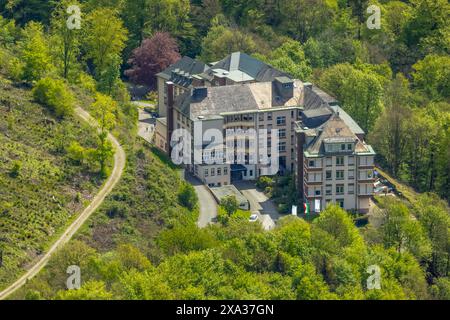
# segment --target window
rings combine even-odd
[[[336,165],[339,166],[344,166],[344,157],[336,157]]]
[[[353,145],[352,144],[348,144],[347,147],[348,151],[352,151],[353,149]]]
[[[315,167],[315,161],[314,160],[310,160],[309,163],[309,167]]]
[[[353,195],[355,191],[355,185],[353,184],[349,184],[348,189],[348,194],[352,194]]]
[[[264,113],[260,113],[262,114],[259,114],[259,121],[264,121]]]
[[[332,180],[332,171],[326,171],[326,180]]]
[[[224,167],[224,175],[228,175],[228,168],[226,167]]]
[[[332,158],[331,157],[327,157],[326,160],[326,165],[327,167],[331,167],[332,165]]]
[[[355,177],[355,171],[353,170],[349,170],[348,177],[350,179],[354,179]]]
[[[286,117],[284,116],[279,116],[281,117],[277,117],[277,125],[279,126],[286,125]]]
[[[331,196],[332,194],[332,185],[326,185],[326,194],[327,196]]]
[[[279,152],[286,152],[286,142],[280,142],[279,145]]]
[[[368,171],[367,174],[368,179],[372,179],[373,177],[373,171]]]
[[[318,196],[322,195],[321,194],[321,190],[320,189],[316,189],[315,191],[315,195]]]
[[[222,175],[222,171],[221,168],[218,168],[217,171],[217,175],[220,176]]]
[[[356,157],[352,156],[348,158],[348,165],[350,166],[355,164],[355,158]]]
[[[336,179],[339,180],[344,180],[344,171],[336,171]]]
[[[249,176],[252,177],[253,175],[253,170],[250,170]]]
[[[346,145],[345,144],[341,144],[341,151],[345,151],[346,149]]]
[[[280,129],[279,132],[279,138],[286,138],[286,129]]]
[[[270,111],[267,115],[267,120],[270,121],[272,120],[272,114]]]
[[[339,195],[343,195],[344,193],[344,185],[336,185],[336,194]]]
[[[209,170],[207,169],[205,169],[204,174],[205,177],[208,177],[209,175]]]
[[[215,169],[213,168],[211,168],[211,176],[215,176]]]
[[[345,203],[344,199],[339,199],[336,201],[339,206],[344,209],[344,203]]]

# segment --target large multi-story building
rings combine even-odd
[[[331,203],[337,204],[348,211],[368,212],[370,205],[370,198],[373,194],[374,174],[374,159],[375,153],[371,146],[364,142],[363,133],[357,124],[343,111],[336,108],[321,108],[312,113],[304,115],[303,120],[296,123],[296,147],[297,153],[296,164],[296,173],[299,195],[310,207],[312,211],[319,212]],[[323,117],[328,118],[323,123]],[[316,128],[311,128],[311,123]],[[318,118],[322,117],[322,121]]]
[[[158,119],[156,126],[155,145],[172,156],[173,146],[170,142],[173,132],[183,128],[189,135],[193,149],[200,150],[202,161],[207,157],[215,156],[217,144],[209,137],[204,137],[210,128],[226,137],[227,130],[267,130],[268,138],[264,141],[256,134],[254,145],[267,147],[269,160],[275,160],[271,153],[275,153],[280,174],[294,171],[299,192],[299,202],[308,203],[313,211],[320,211],[330,203],[336,203],[348,210],[367,212],[373,191],[374,150],[364,142],[365,133],[345,111],[340,109],[335,99],[310,83],[303,83],[243,53],[234,53],[222,60],[209,66],[189,58],[184,58],[178,63],[159,74],[158,86],[160,94],[159,109],[164,118]],[[196,162],[196,153],[191,150],[186,168],[208,186],[225,186],[239,180],[255,180],[266,173],[264,164],[250,162],[253,151],[245,145],[244,161],[239,162],[236,155],[232,161],[221,154],[218,162]],[[277,131],[276,140],[271,133]],[[226,140],[218,143],[228,145]],[[194,139],[200,135],[201,140]]]
[[[229,55],[222,60],[208,65],[203,62],[188,57],[184,57],[174,64],[170,66],[157,75],[158,93],[159,98],[158,103],[158,110],[161,117],[167,117],[167,106],[168,102],[166,82],[170,81],[174,87],[174,96],[176,97],[190,90],[195,87],[203,87],[222,86],[238,84],[261,82],[270,82],[279,77],[289,77],[289,75],[270,66],[244,53],[236,52]]]
[[[167,83],[168,93],[167,137],[171,137],[173,132],[178,129],[183,129],[190,133],[192,138],[200,134],[201,140],[196,144],[192,142],[192,146],[202,150],[203,155],[210,153],[212,141],[204,137],[211,128],[226,138],[228,130],[247,132],[252,129],[256,132],[254,145],[260,147],[260,143],[267,143],[267,157],[272,158],[272,150],[276,150],[274,156],[278,155],[276,161],[279,165],[277,169],[283,172],[294,170],[295,154],[293,147],[295,137],[294,126],[301,116],[303,95],[303,84],[297,80],[292,80],[286,77],[280,77],[271,82],[250,83],[226,86],[194,88],[189,92],[175,98],[172,92],[174,87],[172,83]],[[215,186],[228,185],[237,180],[254,180],[264,174],[264,164],[252,163],[250,159],[254,150],[247,149],[243,153],[243,161],[239,162],[236,158],[229,161],[221,158],[218,164],[195,163],[193,154],[191,158],[192,165],[187,165],[187,168],[209,186]],[[267,131],[267,137],[262,141],[258,135],[262,129]],[[277,140],[272,136],[272,132],[277,132]],[[159,145],[171,145],[167,141]],[[201,132],[196,132],[194,128],[200,128]],[[224,139],[223,147],[228,143]],[[171,121],[174,125],[169,128]],[[170,147],[167,152],[171,153]]]

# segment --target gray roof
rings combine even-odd
[[[186,56],[181,59],[164,70],[156,75],[163,78],[166,80],[179,84],[183,86],[189,86],[193,76],[201,74],[208,70],[209,67],[204,63],[198,60],[193,59]],[[173,72],[174,71],[181,76],[174,78]]]
[[[201,116],[205,116],[218,115],[224,112],[238,112],[246,110],[255,110],[259,108],[248,86],[236,85],[231,86],[208,87],[208,96],[201,100],[197,100],[188,92],[180,96],[176,99],[175,103],[179,108],[182,113],[189,117],[195,118]]]
[[[292,78],[290,75],[275,68],[267,64],[244,53],[236,52],[229,55],[222,60],[214,64],[206,74],[210,75],[214,74],[214,70],[227,70],[231,79],[237,82],[239,82],[241,74],[238,72],[245,74],[244,81],[253,80],[261,82],[273,81],[277,77],[286,77],[290,79]]]
[[[239,205],[248,204],[248,201],[242,193],[233,185],[228,185],[226,186],[218,187],[214,187],[210,188],[211,191],[218,202],[220,202],[225,198],[231,196],[235,196],[237,201],[238,201]]]
[[[334,113],[339,113],[340,118],[343,119],[343,120],[353,133],[357,135],[365,135],[364,131],[348,113],[344,111],[341,107],[337,106],[332,106],[331,109],[332,109]]]
[[[324,146],[323,143],[338,142],[356,142],[356,153],[366,153],[371,151],[367,145],[358,139],[358,138],[341,116],[341,114],[336,113],[321,127],[316,129],[317,136],[312,142],[306,149],[305,152],[312,154],[323,154],[324,150]]]
[[[305,84],[305,96],[304,101],[306,110],[311,109],[316,109],[329,106],[337,105],[338,101],[333,97],[321,89],[316,86],[309,84]]]
[[[333,113],[329,108],[325,107],[320,107],[322,108],[310,109],[303,111],[303,113],[307,118],[311,118],[327,116],[331,116]]]
[[[294,93],[292,98],[283,99],[277,101],[273,91],[273,82],[259,82],[254,83],[202,88],[208,92],[205,98],[195,98],[191,92],[187,92],[177,97],[175,101],[175,106],[185,115],[193,119],[200,116],[209,118],[217,115],[250,111],[268,110],[278,107],[298,107],[302,106],[302,87],[298,86],[294,87]]]

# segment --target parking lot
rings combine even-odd
[[[240,181],[234,183],[237,189],[249,200],[250,204],[250,209],[253,214],[257,214],[265,230],[270,230],[274,228],[276,223],[282,216],[278,212],[274,203],[262,192],[258,190],[253,182]]]

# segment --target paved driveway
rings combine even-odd
[[[152,141],[155,130],[155,127],[156,119],[153,118],[151,114],[147,112],[143,109],[142,108],[138,108],[139,116],[138,135],[145,139],[147,142],[151,143]]]
[[[197,194],[199,201],[200,209],[200,213],[198,223],[199,228],[205,228],[210,224],[216,221],[218,213],[218,205],[208,188],[204,185],[197,179],[188,173],[186,173],[186,181],[190,183],[194,188]]]
[[[239,182],[235,182],[234,184],[239,191],[249,200],[252,213],[256,212],[259,216],[261,222],[265,230],[270,230],[274,228],[276,223],[282,216],[278,212],[274,203],[262,192],[258,190],[253,182],[241,181]]]

